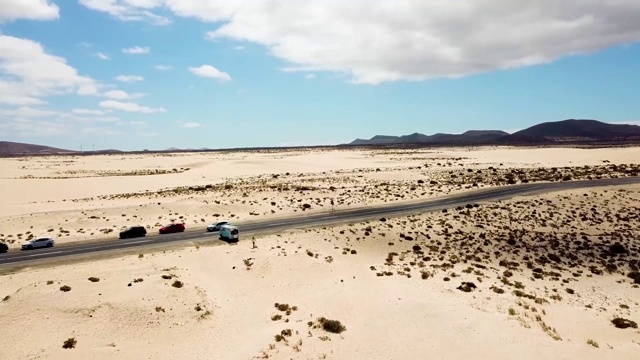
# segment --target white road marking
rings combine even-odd
[[[36,254],[28,255],[23,256],[25,257],[31,257],[42,256],[52,254],[58,253],[62,253],[64,251],[55,251],[51,252],[44,252]]]
[[[141,240],[143,241],[138,241],[125,243],[125,245],[132,244],[145,243],[153,241],[154,240]]]
[[[138,241],[123,243],[119,243],[115,244],[105,245],[94,247],[86,247],[79,249],[71,249],[66,252],[71,252],[89,250],[98,250],[107,248],[118,247],[126,247],[126,245],[144,243],[151,242],[154,240],[140,240],[142,241]]]

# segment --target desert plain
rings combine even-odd
[[[7,271],[0,275],[0,359],[533,359],[636,359],[640,351],[640,184],[553,192],[496,202],[474,203],[437,212],[306,229],[291,229],[250,240],[221,245],[214,237],[209,244],[185,242],[181,248],[150,251],[140,247],[139,254]],[[131,225],[144,225],[151,234],[172,221],[184,222],[190,231],[223,219],[239,223],[435,198],[482,188],[527,183],[638,176],[640,169],[640,148],[529,148],[483,147],[398,150],[357,150],[307,149],[283,151],[220,152],[0,158],[0,239],[16,252],[23,241],[41,236],[53,236],[59,244],[92,241],[117,241],[117,232]]]

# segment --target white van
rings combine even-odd
[[[229,241],[232,240],[236,241],[239,240],[239,231],[238,227],[231,225],[224,225],[220,227],[219,235],[221,239]]]

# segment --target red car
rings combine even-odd
[[[172,223],[174,224],[169,224],[161,228],[160,228],[159,232],[160,234],[164,234],[180,232],[184,232],[185,230],[185,224],[183,223]]]

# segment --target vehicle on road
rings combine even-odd
[[[38,248],[51,247],[53,247],[55,243],[54,239],[50,237],[43,237],[41,238],[37,238],[26,242],[22,244],[21,249],[24,250],[30,250]]]
[[[164,234],[180,232],[184,232],[185,230],[185,224],[183,223],[172,223],[160,228],[159,232],[160,234]]]
[[[239,239],[239,231],[238,227],[231,225],[223,225],[220,229],[219,234],[220,238],[224,240],[231,241],[238,241]]]
[[[8,252],[9,249],[8,245],[2,242],[0,242],[0,253],[4,253]]]
[[[220,231],[220,228],[224,225],[232,225],[227,221],[221,221],[207,226],[207,231],[210,232]]]
[[[142,237],[146,236],[147,232],[144,226],[133,226],[124,230],[119,233],[119,238],[122,239],[131,238]]]

